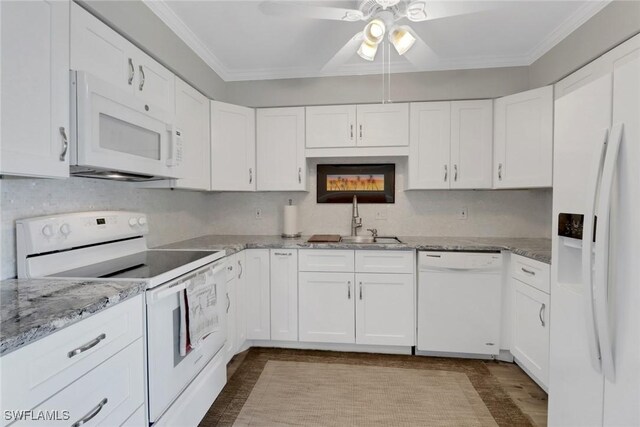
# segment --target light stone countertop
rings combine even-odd
[[[166,249],[225,250],[228,255],[247,249],[267,249],[271,248],[282,249],[371,249],[398,250],[426,250],[449,251],[495,251],[508,250],[514,253],[549,264],[551,260],[551,240],[543,238],[501,238],[479,237],[444,237],[412,236],[398,237],[403,243],[395,244],[328,243],[307,243],[308,235],[295,239],[286,239],[279,236],[267,235],[207,235],[162,246],[159,248]]]
[[[99,280],[93,281],[41,278],[43,279],[8,279],[0,282],[0,356],[4,355],[121,302],[144,292],[147,282],[135,281],[119,281]]]

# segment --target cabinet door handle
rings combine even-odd
[[[544,303],[542,303],[539,312],[539,317],[541,324],[542,327],[546,326],[545,325],[544,316],[543,314],[545,310],[546,306]]]
[[[348,288],[348,299],[351,299],[351,281],[349,281],[347,282]]]
[[[144,70],[142,65],[139,66],[139,70],[141,77],[141,78],[139,86],[139,90],[142,91],[145,83],[145,75]]]
[[[448,178],[448,165],[445,164],[444,167],[444,182],[447,182]]]
[[[499,163],[498,168],[498,178],[501,182],[502,178],[502,170],[503,168],[502,163]]]
[[[226,313],[228,314],[229,313],[230,305],[230,298],[228,293],[226,293],[227,303]]]
[[[301,175],[302,169],[300,166],[298,169],[298,182],[301,183]]]
[[[61,161],[65,161],[67,152],[68,150],[68,139],[66,133],[66,131],[64,127],[60,127],[59,130],[60,134],[62,138],[62,151],[60,154],[59,160]]]
[[[132,84],[134,77],[134,71],[135,73],[134,65],[132,59],[133,58],[128,58],[129,71],[128,82],[129,85],[133,85]]]
[[[354,134],[354,125],[352,124],[350,124],[350,139],[353,140]]]
[[[458,175],[458,169],[457,164],[454,164],[454,181],[457,181]]]
[[[363,298],[363,292],[362,290],[363,286],[362,282],[359,282],[359,299],[362,300]]]
[[[106,338],[106,334],[103,333],[91,341],[73,350],[68,352],[68,358],[71,358],[77,355],[94,347]]]
[[[527,268],[521,267],[521,270],[525,273],[530,275],[535,276],[536,273],[534,271],[526,269]]]
[[[73,424],[72,423],[72,427],[79,427],[85,424],[97,415],[108,402],[108,398],[104,398],[99,402],[97,406],[92,409],[92,410],[79,420]]]
[[[359,126],[359,137],[362,141],[363,135],[363,126],[361,123]]]
[[[251,184],[253,180],[253,175],[252,168],[249,168],[249,183]]]
[[[243,267],[240,260],[238,260],[239,271],[238,275],[238,279],[240,279],[242,277],[243,271]]]

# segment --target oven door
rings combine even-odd
[[[72,72],[72,102],[73,114],[71,162],[78,170],[89,169],[108,171],[117,171],[154,177],[179,178],[177,171],[182,155],[181,132],[174,127],[174,115],[146,103],[138,97],[84,72]]]
[[[221,260],[196,270],[166,284],[147,291],[148,372],[149,376],[149,404],[150,422],[155,422],[215,355],[223,348],[226,338],[226,288],[226,260]],[[199,347],[188,352],[184,357],[180,355],[180,299],[183,295],[185,282],[203,273],[206,277],[207,285],[218,287],[216,309],[220,323],[218,331],[207,336]]]

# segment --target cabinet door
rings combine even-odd
[[[236,254],[236,273],[237,277],[236,284],[236,331],[237,335],[236,340],[236,353],[243,349],[247,339],[247,327],[246,320],[247,314],[246,272],[246,251],[243,251]]]
[[[266,340],[270,340],[270,290],[269,253],[269,249],[254,249],[246,251],[246,315],[247,339]]]
[[[354,302],[355,294],[353,273],[301,272],[299,276],[299,339],[303,342],[348,343],[355,343],[355,309]]]
[[[306,191],[306,162],[304,150],[305,140],[304,107],[295,107],[293,108],[273,108],[257,110],[257,166],[258,174],[257,187],[258,191]]]
[[[474,101],[455,101],[451,103],[451,175],[450,188],[463,189],[487,189],[492,188],[493,108],[493,100],[478,100]]]
[[[137,49],[128,41],[77,4],[71,2],[71,28],[70,43],[71,49],[70,62],[72,70],[85,71],[121,89],[133,93],[135,81],[136,67],[133,56]]]
[[[199,190],[208,190],[210,186],[210,164],[209,105],[211,101],[192,87],[180,79],[176,78],[175,95],[176,127],[182,132],[183,153],[180,168],[180,176],[185,177],[175,182],[175,188],[181,188]]]
[[[255,113],[253,109],[215,101],[211,101],[211,189],[215,191],[255,191],[256,187],[255,152]]]
[[[549,351],[549,295],[521,282],[516,279],[512,279],[515,286],[515,318],[514,323],[512,352],[517,361],[525,367],[545,388],[548,383]]]
[[[413,346],[415,333],[414,296],[414,274],[356,274],[356,344]]]
[[[163,109],[171,114],[175,113],[175,105],[174,101],[175,91],[175,78],[174,74],[142,51],[134,47],[133,61],[135,68],[135,94],[147,103]]]
[[[235,276],[230,280],[226,282],[226,304],[227,326],[227,336],[224,348],[225,356],[225,361],[228,363],[236,353],[237,345],[236,339],[237,337],[237,287],[237,280]],[[235,255],[228,258],[229,267],[235,264]]]
[[[495,188],[521,188],[552,187],[553,126],[553,86],[547,86],[541,88],[501,98],[495,100],[494,183]]]
[[[357,146],[371,146],[375,147],[390,146],[409,146],[409,104],[405,103],[398,104],[377,104],[357,105],[357,112],[358,135]]]
[[[331,148],[352,147],[356,145],[356,105],[339,105],[337,106],[324,106],[306,107],[306,148]]]
[[[290,250],[278,249],[270,251],[270,266],[271,288],[270,296],[271,300],[271,339],[285,341],[298,341],[298,261],[297,250]]]
[[[0,174],[47,177],[66,177],[69,173],[69,154],[68,150],[69,122],[69,3],[62,1],[42,1],[20,2],[0,2],[1,14],[1,109],[2,113]]]
[[[424,102],[424,103],[410,103],[411,114],[410,127],[410,152],[408,162],[409,175],[408,182],[408,189],[449,189],[450,171],[449,172],[450,157],[451,119],[451,102]]]

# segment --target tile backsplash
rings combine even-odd
[[[282,230],[282,208],[291,198],[299,208],[299,226],[303,234],[324,233],[349,234],[351,207],[347,204],[316,204],[316,171],[318,163],[364,163],[362,159],[309,160],[309,192],[207,193],[176,190],[153,190],[136,188],[135,184],[78,178],[62,180],[32,179],[1,179],[1,250],[0,278],[15,277],[15,220],[42,215],[89,210],[129,210],[147,213],[151,232],[148,238],[150,247],[207,234],[280,234]],[[363,234],[366,228],[377,228],[381,235],[533,237],[551,237],[551,190],[451,191],[403,191],[406,180],[406,159],[388,159],[372,158],[365,161],[373,163],[396,162],[396,203],[387,205],[360,204],[360,215],[363,219]],[[457,219],[459,211],[464,208],[468,212],[467,219]],[[256,219],[256,209],[262,210],[262,219]]]

